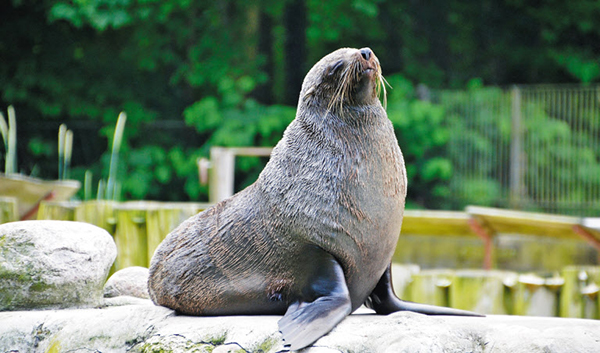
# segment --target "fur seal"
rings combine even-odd
[[[383,83],[379,61],[369,48],[356,49],[342,48],[324,57],[309,71],[302,85],[296,118],[288,127],[256,182],[238,193],[186,221],[168,235],[155,252],[150,265],[149,292],[154,303],[191,315],[244,315],[249,314],[284,315],[278,325],[288,349],[296,350],[310,345],[364,303],[381,315],[405,309],[427,314],[476,315],[465,311],[406,302],[396,298],[391,285],[390,262],[400,233],[407,183],[403,158],[391,124],[379,99]]]

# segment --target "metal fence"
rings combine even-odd
[[[472,204],[584,216],[600,216],[600,85],[586,86],[537,85],[533,86],[514,86],[509,89],[494,87],[463,91],[437,91],[433,101],[444,106],[446,114],[446,123],[451,135],[447,151],[455,169],[451,188],[458,208]]]

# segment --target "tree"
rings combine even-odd
[[[554,0],[533,4],[521,0],[485,1],[331,0],[192,1],[188,0],[11,0],[0,3],[0,58],[0,105],[15,105],[19,119],[19,168],[26,174],[36,170],[44,178],[56,178],[55,135],[61,122],[74,131],[73,176],[83,180],[83,170],[92,169],[97,180],[108,166],[108,144],[119,111],[128,113],[122,172],[125,197],[179,200],[202,198],[206,190],[197,185],[194,158],[207,155],[210,145],[274,145],[292,117],[301,79],[312,64],[338,47],[371,47],[381,61],[385,76],[400,73],[412,83],[423,83],[435,88],[464,87],[471,78],[478,77],[487,84],[559,82],[597,82],[600,78],[599,53],[600,29],[600,2],[581,0],[564,3]],[[243,161],[238,188],[248,184],[262,167],[260,160]],[[415,177],[424,182],[422,190],[434,190],[430,185],[444,182],[424,175],[434,167],[417,167]],[[428,150],[427,159],[439,158],[439,147]],[[405,96],[408,105],[415,97]]]

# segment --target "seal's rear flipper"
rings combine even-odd
[[[366,306],[374,310],[379,314],[385,315],[399,311],[410,311],[430,315],[470,316],[483,317],[486,316],[472,312],[458,309],[437,306],[410,302],[399,299],[394,293],[391,280],[391,266],[388,267],[367,300]]]
[[[291,305],[285,315],[279,322],[279,327],[286,345],[291,350],[297,350],[308,346],[327,333],[351,312],[351,307],[349,299],[330,297],[322,297],[310,303],[303,303]]]
[[[278,322],[279,328],[285,342],[285,346],[292,350],[297,350],[308,346],[327,333],[336,325],[351,313],[351,301],[341,266],[331,255],[318,248],[311,250],[315,251],[315,256],[307,257],[311,260],[307,273],[308,277],[304,282],[305,286],[302,290],[302,298],[291,304],[283,318]]]

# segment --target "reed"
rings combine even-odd
[[[73,137],[73,133],[70,129],[66,131],[65,142],[65,149],[64,147],[65,153],[63,163],[63,179],[69,179],[70,177],[70,167],[72,155]]]
[[[5,174],[14,174],[17,170],[16,165],[17,167],[16,156],[17,158],[16,149],[16,144],[17,138],[16,131],[17,127],[16,122],[16,116],[15,111],[12,105],[7,108],[8,116],[8,124],[6,121],[3,114],[0,113],[0,131],[2,135],[4,143],[6,153],[5,158]]]
[[[100,179],[98,183],[97,196],[97,200],[104,200],[106,195],[105,188],[106,190],[106,183],[104,179]]]
[[[91,200],[92,196],[92,191],[93,173],[89,170],[88,169],[85,173],[84,180],[84,200],[86,201]]]
[[[119,152],[121,147],[124,129],[127,117],[125,112],[121,112],[119,115],[114,133],[110,164],[109,169],[109,173],[108,180],[106,184],[106,199],[111,200],[117,200],[120,189],[117,178],[119,158]]]
[[[0,111],[0,133],[1,133],[5,149],[5,152],[9,151],[8,150],[8,125],[6,120],[3,114]]]
[[[58,138],[58,176],[59,180],[63,179],[64,171],[64,163],[63,163],[65,152],[65,139],[66,131],[67,129],[65,124],[61,124],[59,127]]]
[[[72,153],[73,137],[73,132],[70,130],[68,130],[65,124],[61,124],[59,128],[58,139],[58,179],[63,180],[68,179]]]

